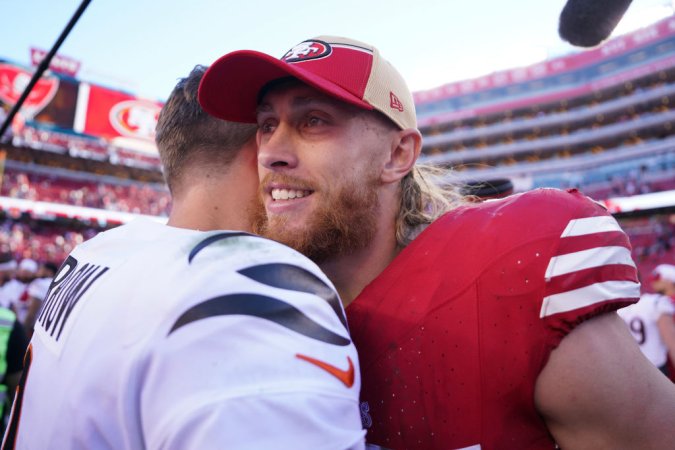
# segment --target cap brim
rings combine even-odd
[[[661,275],[657,272],[651,272],[649,276],[649,280],[653,282],[653,281],[657,281],[662,279]]]
[[[324,93],[337,99],[364,109],[373,110],[372,106],[345,89],[309,71],[302,69],[302,63],[290,64],[260,52],[247,50],[242,50],[230,53],[220,58],[209,67],[201,81],[198,93],[199,103],[206,112],[221,119],[238,122],[255,123],[258,96],[262,88],[272,81],[286,77],[294,77]]]

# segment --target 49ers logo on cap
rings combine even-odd
[[[331,46],[325,42],[313,40],[309,40],[300,43],[288,51],[281,59],[288,63],[298,62],[321,58],[331,55],[332,50]]]

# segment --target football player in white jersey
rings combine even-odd
[[[661,264],[656,267],[652,273],[651,281],[653,290],[657,293],[669,299],[674,306],[675,304],[675,265],[671,264]],[[668,351],[669,363],[666,372],[671,381],[675,382],[675,314],[669,315],[661,315],[657,323],[660,336],[664,343]]]
[[[364,446],[358,401],[360,385],[358,357],[348,331],[342,305],[330,280],[306,257],[278,243],[239,231],[207,231],[220,229],[247,230],[249,226],[245,212],[257,189],[255,126],[229,124],[206,116],[197,105],[197,87],[205,69],[198,66],[187,78],[179,82],[160,115],[156,138],[174,203],[168,225],[142,219],[101,234],[74,249],[56,274],[38,318],[3,448],[52,449],[360,449]]]
[[[675,306],[669,297],[658,293],[646,293],[641,296],[639,302],[618,310],[619,316],[625,321],[644,355],[657,367],[663,372],[667,371],[668,348],[662,336],[660,329],[672,325]]]

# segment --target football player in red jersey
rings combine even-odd
[[[325,35],[296,45],[279,60],[256,51],[237,51],[224,56],[213,64],[201,82],[199,101],[206,111],[223,119],[258,123],[259,164],[263,208],[259,228],[265,235],[291,245],[313,258],[332,279],[348,307],[351,332],[362,357],[362,414],[370,442],[391,449],[470,449],[633,448],[671,448],[675,438],[675,388],[643,357],[621,319],[613,311],[639,299],[639,285],[627,237],[606,210],[578,192],[544,189],[477,204],[445,200],[416,164],[421,145],[412,96],[399,73],[369,44]]]

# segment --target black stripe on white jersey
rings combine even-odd
[[[294,265],[279,263],[272,263],[253,266],[237,271],[241,274],[260,283],[273,287],[283,289],[303,292],[313,294],[325,300],[332,308],[347,331],[348,329],[346,318],[340,305],[340,299],[335,291],[314,274],[300,267]]]
[[[223,315],[248,315],[271,321],[300,334],[332,345],[346,346],[350,344],[350,340],[325,328],[308,317],[295,307],[278,299],[254,293],[240,293],[221,296],[207,300],[192,307],[180,316],[169,331],[169,335],[181,327],[200,320]]]
[[[203,240],[196,245],[191,251],[188,258],[188,263],[191,263],[195,256],[202,250],[211,244],[217,241],[233,237],[247,236],[254,237],[258,237],[254,235],[244,232],[223,232],[208,237]]]

